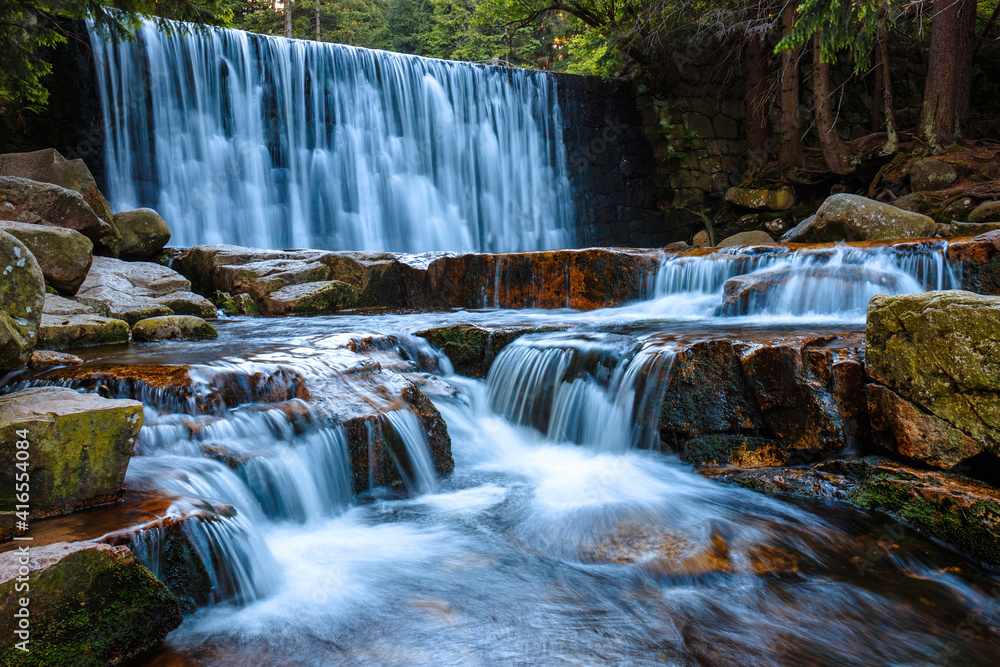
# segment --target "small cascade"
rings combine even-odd
[[[225,243],[267,248],[295,247],[414,252],[449,250],[514,251],[574,246],[573,208],[554,77],[546,73],[435,60],[327,43],[291,40],[231,30],[176,25],[171,35],[146,21],[133,41],[114,43],[91,31],[103,111],[108,196],[115,211],[150,205],[169,222],[176,246]]]
[[[384,423],[388,425],[387,435],[390,439],[400,441],[406,454],[405,460],[395,455],[396,464],[402,475],[408,490],[415,495],[435,491],[438,487],[438,480],[431,457],[425,430],[412,412],[403,410],[386,413],[383,417]],[[393,448],[394,453],[399,448]]]
[[[879,293],[900,294],[961,287],[961,267],[946,260],[947,241],[882,246],[861,247],[842,244],[831,247],[792,249],[776,246],[748,247],[722,250],[706,255],[668,255],[657,274],[653,301],[643,306],[645,312],[685,319],[750,315],[775,318],[802,317],[862,320],[871,297]]]
[[[520,337],[502,351],[490,370],[487,382],[490,408],[514,423],[532,426],[554,442],[573,442],[609,452],[622,452],[637,446],[651,447],[656,445],[655,416],[674,359],[674,351],[662,343],[646,346],[632,338],[610,334],[583,337],[578,334],[550,334]]]

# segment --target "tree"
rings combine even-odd
[[[930,50],[922,111],[918,131],[920,135],[933,149],[940,150],[952,145],[962,136],[962,127],[970,112],[972,60],[975,32],[976,0],[933,0]]]
[[[41,111],[47,105],[49,94],[43,79],[52,71],[46,52],[70,39],[81,39],[65,27],[66,22],[90,18],[97,30],[106,32],[118,39],[131,39],[144,15],[203,23],[225,23],[232,15],[222,0],[0,0],[0,114],[8,123],[23,124],[23,114]],[[160,27],[164,31],[177,30],[175,26],[162,21]]]

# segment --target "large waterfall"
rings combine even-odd
[[[554,77],[539,72],[448,62],[333,44],[283,39],[224,29],[183,29],[169,35],[146,22],[133,42],[113,43],[91,32],[103,109],[108,196],[115,211],[146,205],[157,209],[173,229],[173,244],[231,243],[270,248],[298,247],[417,252],[436,250],[529,250],[573,246],[573,210]]]

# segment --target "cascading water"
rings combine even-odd
[[[554,78],[544,73],[435,60],[333,44],[282,39],[225,29],[186,29],[182,23],[174,34],[166,34],[147,21],[133,42],[113,43],[92,32],[104,118],[107,189],[114,210],[153,206],[169,223],[175,244],[229,243],[269,248],[305,247],[341,250],[407,251],[472,250],[508,251],[571,247],[573,210]]]
[[[869,300],[877,293],[898,294],[961,288],[961,268],[946,259],[947,241],[890,246],[855,247],[843,244],[832,247],[793,249],[776,246],[738,248],[701,255],[667,256],[657,274],[653,300],[637,307],[640,312],[673,318],[696,319],[717,316],[751,315],[758,319],[798,318],[809,321],[821,321],[825,319],[863,321]]]

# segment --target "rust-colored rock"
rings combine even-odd
[[[946,256],[950,261],[962,263],[962,288],[976,293],[991,295],[1000,295],[1000,231],[993,231],[968,239],[956,240],[949,245]]]
[[[47,350],[35,350],[31,355],[29,362],[29,369],[36,371],[44,371],[59,366],[69,366],[84,363],[80,357],[70,354]]]

